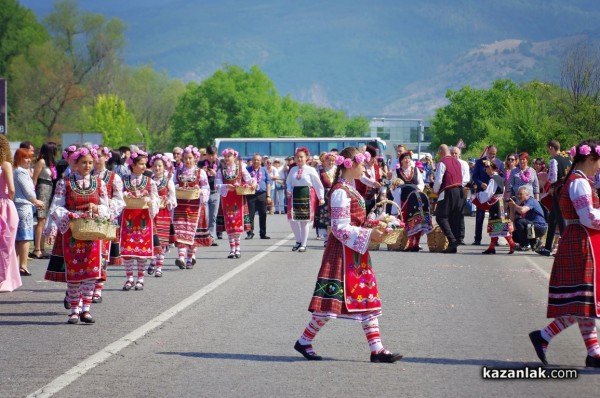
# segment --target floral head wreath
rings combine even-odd
[[[371,157],[371,155],[367,152],[365,153],[357,153],[354,157],[353,159],[347,158],[342,157],[344,156],[338,155],[336,158],[336,162],[335,160],[336,165],[340,166],[342,165],[346,168],[351,168],[352,166],[353,161],[355,161],[359,164],[364,162],[366,161],[370,161]]]
[[[62,155],[63,159],[68,160],[71,154],[77,150],[77,148],[75,145],[71,145],[65,150],[63,150]]]
[[[333,158],[335,160],[337,158],[337,154],[336,154],[332,152],[329,152],[324,155],[324,159],[328,159]]]
[[[134,160],[138,158],[139,157],[144,157],[148,158],[148,154],[145,152],[141,150],[137,150],[139,151],[133,151],[130,156],[127,160],[127,164],[131,166],[134,164]]]
[[[578,146],[580,147],[574,146],[570,149],[570,154],[573,158],[578,154],[585,156],[589,155],[592,151],[591,146],[585,144],[583,145]],[[600,156],[600,146],[595,146],[595,151],[598,156]]]
[[[310,153],[308,149],[305,147],[297,147],[295,151],[295,155],[299,154],[297,153],[300,152],[304,152],[308,158],[309,156],[310,158]]]
[[[225,157],[230,154],[231,154],[235,157],[233,158],[237,158],[239,154],[238,153],[238,152],[230,148],[226,148],[226,149],[222,151],[221,155],[224,157]]]
[[[107,158],[108,159],[112,158],[112,153],[110,149],[108,147],[104,146],[101,147],[97,145],[93,145],[91,149],[95,149],[99,155],[99,156],[103,156]]]
[[[69,155],[69,159],[75,161],[77,161],[80,157],[85,156],[91,155],[96,162],[98,159],[98,154],[97,150],[92,147],[93,148],[84,147],[80,147],[82,148],[77,149]]]
[[[158,153],[160,154],[156,154],[150,158],[149,163],[151,167],[154,166],[154,162],[157,160],[162,160],[165,166],[165,168],[170,169],[171,167],[171,162],[169,157],[163,154]]]
[[[188,145],[183,151],[182,156],[186,156],[184,155],[187,154],[191,153],[194,157],[198,161],[201,155],[200,152],[197,148],[192,145]]]

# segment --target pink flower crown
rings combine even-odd
[[[371,157],[371,155],[367,152],[365,153],[359,153],[355,155],[353,159],[345,158],[339,154],[336,158],[335,163],[339,166],[344,165],[345,168],[351,168],[352,166],[353,161],[355,161],[359,164],[364,162],[366,161],[370,161]]]
[[[224,157],[230,154],[232,154],[236,159],[239,155],[238,152],[233,149],[229,148],[226,148],[226,149],[222,151],[221,155]]]
[[[148,157],[148,154],[145,152],[141,150],[134,152],[131,153],[131,154],[128,160],[127,158],[127,164],[131,166],[133,165],[135,159],[136,159],[139,157]]]
[[[98,154],[97,150],[93,148],[82,147],[74,151],[69,155],[69,159],[72,160],[77,161],[80,157],[85,156],[91,155],[96,162],[98,159]],[[71,148],[70,146],[69,149]]]
[[[62,155],[63,159],[68,160],[71,154],[77,150],[77,147],[74,145],[70,145],[67,149],[62,152]]]
[[[200,152],[197,148],[192,145],[188,145],[183,151],[182,155],[192,153],[195,159],[198,160],[200,157]]]
[[[149,161],[150,166],[153,167],[156,160],[162,160],[164,164],[166,169],[170,169],[171,167],[171,162],[169,157],[163,154],[155,154]]]
[[[101,147],[97,145],[93,145],[92,148],[93,149],[97,150],[99,155],[102,155],[108,159],[112,158],[112,154],[111,150],[107,147],[105,146]]]
[[[592,151],[591,147],[585,144],[578,147],[574,146],[570,149],[570,156],[574,158],[577,154],[578,153],[585,156],[589,155]],[[595,146],[595,151],[598,156],[600,156],[600,146]]]

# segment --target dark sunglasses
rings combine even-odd
[[[516,161],[516,159],[514,158],[509,158],[506,160],[511,161]]]

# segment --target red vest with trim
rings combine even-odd
[[[449,155],[443,157],[439,162],[445,165],[446,169],[442,178],[442,182],[439,191],[440,193],[446,189],[457,187],[462,187],[462,173],[461,164],[458,160],[454,158]]]

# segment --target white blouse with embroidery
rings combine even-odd
[[[158,212],[160,200],[158,194],[157,186],[152,178],[148,178],[148,182],[150,185],[149,192],[150,196],[150,200],[148,209],[150,217],[154,218]],[[134,186],[139,186],[142,182],[143,174],[137,175],[132,173],[128,176],[125,176],[124,179],[129,179],[129,182]]]
[[[210,187],[207,176],[206,172],[202,169],[200,169],[200,182],[199,180],[200,195],[199,200],[201,205],[207,203],[210,196]],[[191,180],[195,176],[198,169],[197,167],[188,168],[183,166],[182,168],[177,171],[178,175],[183,175],[184,179],[188,179]],[[176,177],[175,181],[178,181],[178,178]]]
[[[163,178],[167,178],[168,182],[167,183],[167,187],[168,193],[165,200],[164,201],[165,206],[170,203],[171,209],[172,209],[177,207],[177,203],[176,194],[175,184],[173,181],[173,179],[163,175],[162,177],[155,177],[153,178],[158,188],[158,184],[162,181]]]
[[[575,179],[569,186],[569,195],[575,209],[579,217],[579,220],[581,224],[589,228],[600,230],[600,209],[593,208],[593,197],[594,193],[591,188],[589,181],[586,176],[586,178]],[[579,174],[582,175],[579,171],[574,171]]]
[[[351,224],[351,199],[348,193],[343,189],[336,189],[332,194],[330,200],[331,223],[332,233],[342,244],[363,255],[367,250],[370,239],[371,229]],[[360,198],[360,194],[348,183],[347,188],[352,191]]]
[[[288,194],[292,193],[294,187],[308,186],[313,187],[319,200],[324,200],[324,188],[316,169],[306,165],[301,168],[294,166],[289,172],[286,181],[286,183]]]
[[[215,189],[218,190],[221,196],[226,197],[229,193],[227,186],[223,181],[223,169],[219,169],[216,176],[215,181]],[[244,183],[252,185],[256,183],[255,179],[250,175],[245,167],[241,167],[241,173],[242,179]],[[232,165],[228,165],[224,166],[227,175],[238,175],[239,164],[235,163]]]
[[[112,188],[112,197],[109,201],[110,215],[112,219],[118,218],[125,207],[125,203],[123,197],[123,181],[120,176],[116,173],[114,173],[113,183]],[[109,170],[105,169],[97,174],[103,181],[108,171]]]

